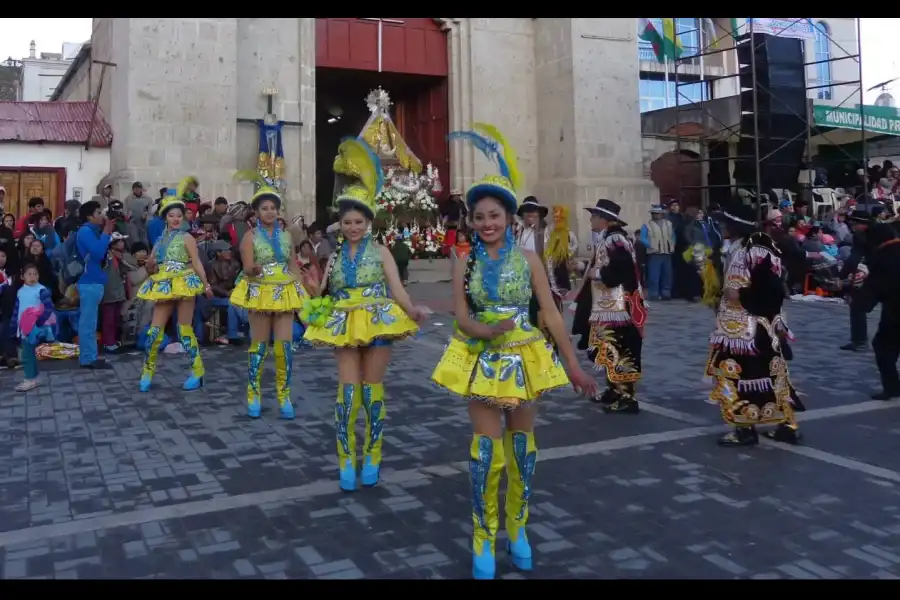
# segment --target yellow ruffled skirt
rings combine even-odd
[[[242,274],[238,279],[230,297],[231,305],[250,311],[268,313],[278,313],[299,311],[308,295],[301,283],[288,276],[264,276],[260,278],[248,278]]]
[[[368,347],[380,341],[400,340],[418,332],[418,326],[395,301],[387,297],[385,285],[380,283],[363,288],[352,288],[341,290],[333,294],[334,304],[330,313],[317,324],[310,323],[305,331],[304,339],[314,345],[334,347]]]
[[[536,399],[545,392],[568,385],[569,380],[552,347],[537,328],[520,322],[518,328],[492,341],[482,342],[469,338],[457,330],[432,374],[432,379],[438,386],[463,397],[477,399],[506,408],[513,408]]]
[[[160,302],[171,301],[195,297],[203,292],[203,284],[200,278],[192,268],[176,271],[166,270],[162,267],[159,272],[152,275],[142,284],[137,296],[139,299],[154,302]]]

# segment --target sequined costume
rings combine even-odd
[[[598,369],[604,372],[608,388],[600,399],[608,412],[636,412],[638,407],[635,392],[636,383],[641,379],[643,328],[647,317],[633,244],[621,224],[615,223],[600,234],[593,259],[586,273],[590,279],[579,293],[574,333],[588,333],[587,345],[589,357]]]
[[[380,249],[370,234],[366,234],[353,249],[350,244],[343,241],[333,253],[325,274],[324,300],[326,308],[322,308],[322,298],[308,300],[302,313],[309,322],[303,338],[314,345],[336,348],[372,348],[388,346],[394,341],[416,334],[419,327],[390,295]],[[363,462],[359,477],[362,486],[371,487],[379,482],[382,456],[383,430],[386,411],[384,386],[382,382],[363,381],[359,383],[340,382],[334,412],[340,488],[347,493],[357,488],[357,452],[355,426],[360,407],[365,413],[365,439],[363,445]],[[371,221],[375,214],[375,200],[383,184],[383,175],[378,157],[364,141],[350,138],[341,142],[334,165],[335,174],[356,181],[341,188],[335,200],[338,209],[359,211]]]
[[[455,394],[468,398],[475,398],[507,408],[515,408],[524,402],[533,401],[545,392],[568,384],[569,380],[552,347],[538,327],[530,321],[529,306],[532,297],[531,270],[523,253],[514,244],[507,244],[496,261],[490,259],[480,242],[476,241],[475,249],[468,259],[470,308],[474,319],[485,324],[513,318],[516,328],[490,341],[472,339],[457,329],[432,375],[433,382]]]
[[[154,302],[170,301],[195,297],[203,292],[203,285],[201,280],[194,270],[185,245],[186,232],[177,230],[167,230],[155,247],[155,256],[157,263],[158,271],[148,277],[141,286],[138,293],[138,299]]]
[[[261,274],[253,275],[245,272],[240,275],[230,297],[231,304],[254,313],[277,315],[293,314],[301,309],[308,294],[290,268],[290,262],[293,258],[292,237],[275,222],[270,233],[261,223],[254,229],[252,235],[253,263],[261,268]],[[291,398],[291,384],[293,356],[291,339],[274,339],[274,331],[265,333],[264,339],[254,338],[248,352],[248,375],[246,395],[248,416],[252,418],[260,418],[262,409],[261,377],[266,355],[271,342],[275,363],[275,393],[279,407],[279,417],[290,420],[296,417]],[[259,187],[250,202],[251,209],[257,210],[263,201],[272,201],[277,210],[281,210],[282,200],[277,190],[271,187],[258,171],[240,171],[234,175],[238,179],[249,179]],[[261,334],[251,331],[255,337]]]
[[[203,281],[195,271],[185,244],[187,233],[179,230],[166,230],[154,250],[158,270],[143,283],[138,293],[138,299],[154,302],[163,302],[193,299],[204,291]],[[191,375],[182,387],[186,390],[201,388],[205,371],[198,342],[191,323],[179,323],[177,328],[179,339],[190,361]],[[164,337],[162,329],[157,326],[151,326],[147,333],[144,361],[139,389],[143,392],[149,391],[156,369],[159,350]],[[185,204],[175,196],[169,196],[162,201],[159,210],[160,214],[164,219],[166,213],[173,208],[183,209]]]
[[[254,262],[262,268],[261,276],[255,277],[242,273],[238,278],[229,300],[233,305],[251,311],[267,313],[278,313],[298,311],[302,308],[303,301],[308,295],[289,267],[289,261],[292,255],[292,243],[290,234],[282,229],[276,224],[271,235],[262,227],[257,227],[254,231],[253,248]]]
[[[436,384],[458,395],[508,409],[531,403],[543,392],[568,384],[569,380],[554,351],[538,327],[532,306],[531,269],[526,257],[516,245],[512,230],[508,227],[505,242],[496,259],[492,259],[476,233],[472,251],[466,258],[465,291],[470,317],[486,325],[512,319],[515,328],[491,340],[473,339],[457,328],[431,377]],[[508,538],[506,548],[515,566],[526,571],[532,569],[532,551],[526,532],[537,454],[534,431],[507,431],[500,439],[476,433],[470,443],[469,464],[473,532],[472,543],[472,571],[474,579],[492,579],[496,572],[496,538],[499,527],[499,488],[504,468],[507,475],[505,511]],[[450,138],[468,141],[499,165],[500,175],[490,175],[477,182],[467,191],[466,201],[471,214],[481,198],[492,197],[501,201],[509,214],[515,215],[518,203],[515,191],[521,184],[513,150],[493,125],[475,123],[476,131],[452,132]]]
[[[797,438],[794,411],[804,409],[790,380],[787,361],[791,357],[788,342],[792,337],[781,310],[784,297],[782,281],[783,267],[780,254],[771,237],[757,231],[743,238],[732,239],[723,260],[723,294],[718,307],[715,330],[711,335],[706,374],[715,383],[708,400],[719,406],[723,420],[737,429],[720,440],[721,445],[746,445],[758,442],[755,425],[773,424],[779,426],[772,437],[781,441],[795,442]]]
[[[376,243],[369,234],[360,241],[352,255],[348,245],[342,244],[337,250],[328,275],[328,290],[334,304],[330,315],[323,325],[310,324],[303,338],[314,345],[336,347],[365,347],[411,336],[418,332],[418,326],[389,295],[380,252]]]

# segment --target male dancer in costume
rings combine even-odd
[[[592,230],[599,233],[593,260],[586,271],[582,287],[577,296],[577,308],[572,332],[583,336],[579,347],[583,347],[586,333],[588,338],[589,356],[598,368],[605,371],[608,389],[596,400],[604,405],[604,411],[608,413],[638,413],[639,407],[635,395],[635,386],[641,377],[641,358],[643,331],[646,313],[633,245],[623,228],[628,225],[619,218],[620,205],[602,198],[590,209]]]
[[[713,379],[715,385],[709,396],[710,402],[719,405],[723,419],[735,429],[718,440],[721,446],[745,446],[758,444],[757,425],[774,424],[777,428],[764,434],[777,441],[796,443],[800,440],[793,412],[805,410],[790,381],[787,364],[791,356],[787,343],[791,336],[781,311],[785,294],[782,282],[783,266],[780,252],[771,236],[758,230],[755,220],[755,209],[740,203],[716,215],[724,226],[729,245],[723,257],[723,288],[716,319],[716,328],[710,337],[710,351],[705,374]]]

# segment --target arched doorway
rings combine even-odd
[[[329,204],[333,185],[331,167],[337,146],[343,137],[359,135],[369,115],[364,99],[370,90],[380,87],[389,93],[392,101],[391,116],[401,135],[423,164],[431,163],[438,168],[445,195],[449,187],[449,148],[446,139],[449,129],[448,74],[448,35],[434,18],[316,18],[316,100],[317,216],[321,216]]]

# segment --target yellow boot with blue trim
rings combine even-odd
[[[293,355],[291,349],[291,341],[275,340],[273,349],[275,361],[276,378],[276,394],[279,405],[280,416],[282,419],[293,420],[295,417],[295,412],[291,400],[291,387],[292,365]]]
[[[495,439],[482,435],[475,435],[470,448],[470,485],[472,497],[473,539],[473,565],[472,570],[474,579],[493,579],[496,571],[495,548],[496,536],[499,525],[499,491],[500,481],[504,468],[505,459],[503,439]]]
[[[383,427],[385,414],[384,387],[383,383],[362,383],[362,405],[365,412],[366,421],[364,455],[360,478],[363,486],[368,487],[374,487],[379,482],[381,459],[382,459]]]
[[[248,378],[247,393],[248,417],[255,419],[261,417],[261,382],[263,366],[268,349],[268,343],[259,341],[251,344],[248,353]]]
[[[159,349],[163,340],[163,333],[161,328],[156,326],[150,326],[146,335],[145,358],[140,381],[140,392],[148,392],[151,386],[152,378],[155,373]]]
[[[529,514],[528,505],[532,491],[532,484],[537,458],[537,450],[533,432],[515,431],[507,431],[504,437],[504,448],[506,456],[507,488],[505,507],[505,518],[508,537],[507,550],[511,557],[514,565],[521,570],[530,571],[533,565],[531,548],[525,530]]]
[[[191,362],[191,374],[181,388],[186,391],[192,391],[202,387],[205,370],[200,354],[200,350],[198,342],[191,325],[178,324],[178,329],[180,341]]]
[[[339,384],[335,410],[335,423],[340,474],[339,484],[342,491],[349,492],[355,491],[357,482],[356,461],[356,440],[355,425],[361,402],[361,384]]]

